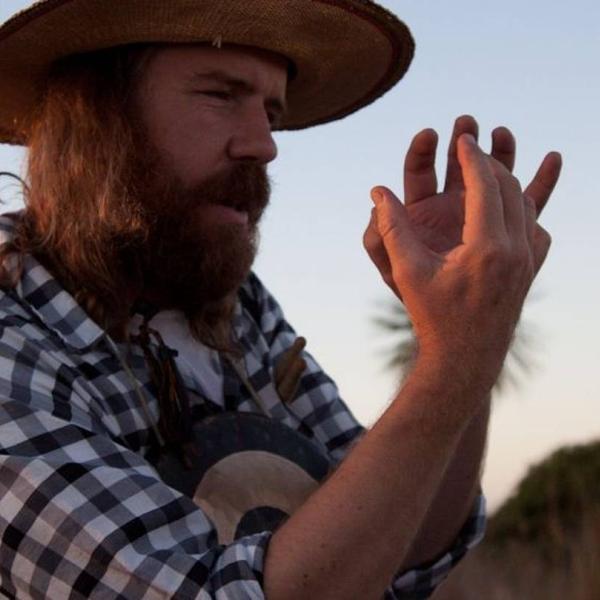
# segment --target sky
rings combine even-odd
[[[389,0],[380,2],[408,24],[416,40],[415,60],[402,82],[373,105],[339,122],[303,131],[276,134],[280,155],[271,168],[274,186],[271,206],[263,223],[261,249],[254,269],[277,297],[296,331],[308,339],[308,349],[337,383],[347,404],[365,425],[371,425],[391,401],[400,383],[400,373],[385,368],[392,339],[373,324],[373,317],[386,314],[393,299],[363,249],[361,238],[370,213],[369,189],[375,185],[385,184],[402,193],[401,168],[411,137],[425,127],[433,127],[440,135],[439,175],[443,181],[444,154],[455,117],[468,112],[479,120],[482,146],[489,149],[489,134],[496,125],[508,125],[518,140],[518,158],[515,173],[526,185],[546,152],[556,149],[563,154],[564,174],[540,222],[554,237],[551,252],[523,312],[523,330],[535,340],[529,355],[537,367],[515,386],[495,397],[483,485],[492,509],[507,497],[530,466],[561,445],[583,443],[600,437],[599,316],[600,210],[600,66],[600,4],[595,0],[507,0],[487,3],[473,0]],[[0,171],[22,172],[23,149],[0,145]],[[0,178],[0,197],[11,199],[6,211],[20,206],[12,183]],[[19,0],[1,0],[0,22],[30,3]]]

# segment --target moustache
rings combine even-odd
[[[214,175],[205,181],[186,190],[186,194],[189,210],[199,203],[220,205],[248,214],[249,222],[253,224],[257,223],[269,202],[271,187],[270,179],[263,165],[247,163],[242,163],[235,166],[225,172]]]

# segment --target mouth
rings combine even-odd
[[[247,211],[239,208],[221,204],[211,204],[203,207],[203,216],[212,222],[226,224],[233,224],[248,225],[249,221],[249,216]]]

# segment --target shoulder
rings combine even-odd
[[[45,323],[26,302],[10,291],[0,291],[0,428],[19,418],[21,430],[29,435],[43,435],[47,431],[73,425],[86,437],[93,432],[127,440],[131,438],[132,447],[143,433],[137,431],[138,425],[131,416],[129,391],[122,373],[113,370],[109,354],[101,347],[73,348],[65,337]],[[121,421],[113,406],[127,415]],[[0,447],[4,446],[4,440],[0,440]]]

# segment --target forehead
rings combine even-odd
[[[186,80],[199,75],[223,75],[246,82],[261,91],[273,95],[285,96],[290,64],[284,57],[261,49],[238,46],[229,46],[220,48],[199,44],[189,45],[169,45],[156,48],[146,66],[145,73],[146,83],[150,84],[172,80]]]

